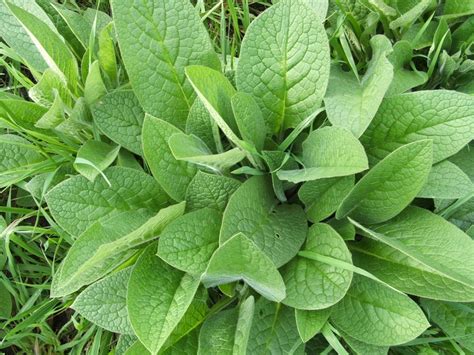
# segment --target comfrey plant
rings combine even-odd
[[[82,144],[74,163],[79,174],[60,182],[45,195],[47,206],[60,231],[74,242],[53,278],[51,297],[63,297],[81,291],[71,307],[98,326],[121,335],[119,345],[129,353],[178,354],[310,354],[324,338],[340,355],[350,349],[359,354],[387,353],[389,347],[405,344],[430,331],[426,313],[450,323],[448,312],[462,312],[463,303],[474,301],[474,245],[466,219],[456,217],[463,208],[473,213],[472,152],[468,146],[474,135],[474,97],[461,92],[442,90],[408,91],[426,81],[422,74],[404,68],[396,47],[384,34],[370,37],[371,58],[361,78],[356,67],[349,71],[337,61],[331,62],[331,51],[323,20],[327,8],[306,0],[282,0],[262,13],[247,29],[238,58],[223,58],[234,63],[235,70],[225,69],[196,11],[188,0],[112,0],[112,11],[118,43],[131,88],[112,88],[104,95],[93,89],[84,97],[92,114],[93,138]],[[77,68],[45,49],[42,53],[48,64],[75,97]],[[30,35],[36,31],[25,11],[10,7]],[[128,151],[119,165],[114,163],[120,149]],[[429,200],[434,199],[439,214],[433,213]]]

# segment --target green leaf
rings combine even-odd
[[[88,22],[80,13],[66,8],[58,5],[56,3],[52,3],[52,5],[64,21],[70,30],[81,44],[83,49],[87,49],[89,44],[89,37],[91,30],[91,28]]]
[[[420,17],[429,7],[433,1],[431,0],[420,0],[416,5],[393,21],[389,25],[390,29],[395,30],[399,28],[403,29],[408,27]]]
[[[192,106],[190,110],[186,124],[186,134],[192,134],[197,136],[206,143],[206,144],[213,152],[217,152],[217,146],[220,142],[220,138],[218,134],[218,129],[209,112],[204,105],[201,100],[197,99]]]
[[[232,108],[231,98],[237,93],[229,80],[220,72],[207,67],[194,65],[190,66],[185,69],[186,75],[194,89],[199,99],[207,109],[211,117],[231,142],[239,146],[241,141],[236,132],[238,131]]]
[[[323,327],[329,318],[331,311],[330,307],[325,309],[309,311],[311,310],[303,310],[295,309],[295,316],[298,332],[303,342],[307,342],[320,332]]]
[[[54,276],[51,291],[52,297],[60,297],[74,292],[83,286],[90,284],[109,272],[122,263],[135,253],[134,248],[156,238],[168,224],[184,213],[184,204],[180,203],[163,209],[154,216],[148,216],[145,212],[136,211],[119,213],[108,219],[95,222],[83,233],[77,239],[69,251],[58,271]]]
[[[33,166],[45,159],[37,150],[39,150],[27,140],[17,135],[5,134],[0,136],[0,187],[5,187],[17,181],[20,181],[30,173]]]
[[[94,120],[101,132],[116,143],[137,154],[141,154],[142,150],[141,143],[141,133],[145,114],[133,92],[129,90],[118,91],[114,91],[102,97],[91,109]]]
[[[13,14],[8,7],[8,3],[13,4],[23,9],[33,15],[46,24],[54,31],[54,26],[48,16],[35,1],[13,0],[2,0],[0,3],[0,37],[30,66],[35,70],[42,72],[48,67],[46,63],[30,37],[17,18]]]
[[[187,209],[191,211],[209,207],[223,212],[229,199],[241,184],[239,181],[225,176],[213,175],[198,171],[198,172],[190,183],[186,192],[186,197]]]
[[[72,98],[70,93],[65,83],[61,79],[55,72],[48,68],[44,72],[40,79],[28,92],[28,96],[35,102],[41,105],[46,107],[50,107],[53,103],[57,94],[58,94],[63,102],[68,106],[72,106]]]
[[[454,18],[474,14],[474,3],[471,1],[448,0],[446,0],[444,6],[443,10],[443,15],[444,15],[450,18]]]
[[[277,303],[270,302],[264,298],[260,298],[256,303],[254,317],[251,329],[247,350],[247,354],[254,354],[258,355],[271,354],[294,354],[302,343],[297,330],[295,318],[295,313],[293,309]]]
[[[355,242],[353,251],[357,257],[356,261],[362,267],[401,291],[423,297],[452,301],[474,302],[474,277],[472,273],[474,266],[474,251],[472,239],[460,230],[442,218],[426,210],[416,207],[409,207],[398,216],[386,223],[374,226],[369,229],[357,224],[365,233],[376,241],[367,240],[359,244]]]
[[[396,43],[393,47],[393,52],[388,57],[393,66],[394,72],[393,79],[385,96],[391,96],[401,94],[423,84],[428,80],[428,76],[425,72],[405,69],[405,67],[409,65],[413,56],[413,49],[411,43],[405,40],[403,40]]]
[[[39,130],[33,125],[47,112],[46,108],[35,103],[27,101],[23,99],[13,98],[2,98],[0,101],[0,117],[7,120],[9,122],[14,122],[21,127],[31,130]]]
[[[435,323],[450,337],[471,352],[474,352],[474,340],[472,337],[474,330],[474,306],[471,304],[464,304],[447,302],[443,302],[426,299],[422,299],[421,304],[431,321]]]
[[[11,318],[12,308],[12,299],[10,294],[6,287],[5,287],[3,283],[0,283],[0,298],[2,301],[0,304],[0,319],[7,319],[7,320]],[[3,245],[2,248],[2,252],[4,252],[3,249]]]
[[[393,68],[386,56],[393,50],[390,42],[384,35],[375,35],[370,41],[372,48],[373,55],[366,72],[362,79],[359,81],[352,72],[345,72],[338,66],[333,66],[331,72],[328,89],[324,101],[326,105],[326,110],[329,121],[335,126],[342,127],[352,132],[356,137],[360,137],[367,128],[375,115],[393,79]]]
[[[107,89],[106,88],[103,80],[101,74],[100,66],[98,61],[94,61],[89,67],[89,71],[85,82],[84,95],[85,100],[88,105],[91,106],[95,103],[107,93]]]
[[[220,63],[211,43],[209,36],[202,23],[197,12],[188,0],[172,0],[164,2],[160,0],[153,0],[146,2],[139,0],[112,0],[112,7],[120,48],[131,83],[137,96],[146,112],[173,124],[183,130],[189,111],[194,99],[193,87],[185,80],[184,68],[189,65],[197,64],[206,65],[216,69],[220,69]]]
[[[188,213],[178,218],[165,228],[160,237],[160,241],[157,255],[173,267],[191,274],[201,274],[205,271],[210,259],[212,255],[219,245],[219,234],[222,215],[218,210],[207,208]]]
[[[285,285],[281,276],[271,259],[261,251],[257,245],[243,234],[239,233],[224,242],[216,251],[209,262],[208,268],[202,278],[203,282],[207,287],[211,287],[236,281],[243,280],[263,296],[272,301],[279,302],[285,298]]]
[[[284,266],[281,272],[286,286],[287,296],[283,301],[284,304],[298,309],[313,310],[328,308],[342,299],[346,293],[351,283],[352,277],[351,271],[301,256],[297,257]],[[309,230],[306,243],[301,251],[311,252],[336,259],[347,263],[352,264],[352,260],[351,255],[343,239],[327,224],[315,224]]]
[[[93,183],[96,177],[100,174],[109,166],[114,162],[117,157],[120,147],[111,145],[100,141],[89,140],[79,148],[76,159],[74,163],[74,169]]]
[[[307,231],[307,223],[305,214],[300,206],[293,204],[283,204],[279,205],[273,193],[272,186],[268,178],[261,176],[256,176],[247,180],[231,197],[224,213],[220,237],[221,244],[240,232],[253,241],[273,262],[278,267],[282,266],[294,257],[305,240]]]
[[[146,114],[142,130],[143,150],[146,162],[149,164],[152,174],[166,192],[176,201],[181,201],[184,199],[186,190],[196,172],[194,165],[183,161],[176,160],[168,145],[168,141],[171,136],[178,133],[182,133],[179,129],[167,122]]]
[[[336,127],[325,127],[313,131],[303,143],[303,151],[302,162],[305,168],[301,170],[281,170],[277,172],[277,176],[281,179],[297,183],[304,181],[343,176],[355,174],[368,169],[368,161],[363,147],[357,139],[348,131],[342,128]]]
[[[156,256],[156,244],[151,244],[140,257],[132,271],[127,289],[127,308],[132,326],[138,338],[152,354],[156,354],[162,347],[189,307],[199,286],[199,279],[183,273],[173,268]]]
[[[189,162],[189,163],[204,167],[212,171],[219,173],[223,173],[233,166],[237,164],[245,158],[245,153],[238,148],[235,148],[219,154],[212,154],[212,152],[201,139],[193,135],[187,135],[183,133],[176,133],[169,138],[168,143],[172,153],[176,160]]]
[[[120,167],[110,167],[104,173],[107,179],[100,178],[92,182],[81,176],[75,176],[59,184],[48,193],[46,197],[50,211],[58,224],[69,233],[77,236],[99,219],[125,211],[137,211],[144,210],[152,212],[156,212],[167,204],[168,198],[151,176],[137,170]]]
[[[283,0],[268,9],[251,24],[244,38],[236,73],[237,86],[239,90],[251,94],[260,107],[267,123],[275,133],[282,131],[287,128],[294,127],[317,109],[321,103],[328,84],[330,60],[328,40],[324,28],[318,15],[304,0]]]
[[[432,140],[423,140],[400,147],[371,169],[355,186],[339,207],[336,214],[338,220],[349,215],[361,223],[380,223],[392,218],[401,212],[416,196],[426,181],[432,162]]]
[[[324,220],[335,212],[340,204],[354,186],[354,176],[347,176],[343,177],[340,177],[316,180],[307,182],[302,185],[298,192],[299,199],[305,204],[308,219],[314,223]]]
[[[128,315],[126,305],[126,300],[127,286],[130,276],[131,268],[126,268],[111,275],[91,285],[82,292],[75,300],[71,307],[88,320],[109,331],[121,334],[133,334]]]
[[[330,318],[332,322],[350,336],[360,341],[370,344],[382,346],[391,346],[405,343],[416,338],[430,326],[420,308],[407,296],[384,286],[377,282],[355,274],[352,285],[344,299],[333,307]]]
[[[449,161],[443,161],[433,166],[428,177],[427,181],[417,196],[425,198],[455,199],[463,197],[473,192],[474,192],[474,185],[470,178],[458,167]]]
[[[263,149],[267,132],[271,131],[264,120],[261,110],[251,95],[243,92],[238,92],[231,98],[231,102],[233,111],[237,126],[244,141],[254,145],[257,151],[261,151]]]
[[[115,50],[115,43],[113,38],[115,29],[112,22],[100,31],[98,38],[99,47],[98,54],[98,59],[101,67],[112,84],[117,81],[118,70],[117,65],[117,60]]]
[[[132,335],[122,334],[118,337],[118,340],[114,350],[115,351],[114,355],[125,355],[128,349],[134,345],[137,341],[137,340],[136,336]]]
[[[45,23],[36,17],[31,13],[19,7],[7,2],[8,7],[18,20],[34,45],[48,67],[56,73],[68,86],[73,92],[77,92],[78,74],[78,68],[76,60],[73,54],[60,36],[55,32]]]
[[[425,139],[433,139],[433,157],[434,163],[441,161],[456,153],[474,138],[474,97],[453,91],[437,90],[433,91],[421,91],[394,96],[385,99],[371,124],[361,139],[370,158],[375,162],[383,158],[391,152],[403,145]]]
[[[207,319],[201,329],[199,339],[199,349],[197,354],[236,355],[245,355],[254,312],[254,299],[251,295],[238,307],[220,312]]]
[[[362,342],[350,336],[339,330],[338,330],[341,334],[344,340],[354,352],[358,355],[364,355],[368,354],[373,355],[387,355],[389,350],[389,346],[378,346]]]

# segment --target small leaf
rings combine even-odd
[[[303,310],[295,309],[295,317],[298,330],[301,338],[305,343],[312,339],[315,335],[319,333],[329,318],[331,311],[330,307],[325,309],[317,310]]]
[[[100,66],[97,60],[90,65],[88,74],[86,79],[84,91],[84,97],[87,104],[91,106],[106,94],[107,90],[101,76]]]
[[[120,147],[111,145],[100,141],[90,140],[79,148],[76,159],[74,163],[74,169],[93,183],[96,177],[100,174],[110,165],[114,162],[117,157]]]
[[[282,277],[269,257],[264,254],[254,243],[243,234],[239,233],[226,241],[217,249],[210,261],[207,269],[202,278],[205,285],[209,287],[220,285],[240,280],[243,280],[263,296],[272,301],[279,302],[285,298],[285,287]]]

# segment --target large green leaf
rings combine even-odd
[[[140,257],[132,271],[127,289],[127,307],[132,326],[138,338],[152,354],[156,354],[162,347],[189,307],[199,286],[199,279],[186,274],[173,268],[156,256],[156,244],[151,244]]]
[[[144,121],[142,133],[144,155],[153,175],[165,191],[176,201],[181,201],[184,199],[186,190],[196,172],[195,165],[182,161],[176,160],[168,144],[169,138],[173,135],[182,132],[171,124],[167,122],[147,114]]]
[[[107,179],[99,178],[92,182],[81,176],[75,176],[59,184],[47,194],[46,199],[52,214],[58,224],[68,232],[76,236],[83,232],[92,224],[101,218],[125,211],[144,210],[156,212],[167,204],[168,198],[153,178],[143,172],[133,169],[118,167],[111,167],[104,172]]]
[[[241,185],[239,181],[228,177],[209,174],[199,171],[190,183],[186,192],[186,201],[188,210],[195,210],[206,207],[215,209],[223,212],[230,197],[239,187]]]
[[[324,100],[326,105],[326,110],[329,121],[334,125],[345,128],[352,132],[356,137],[360,137],[367,128],[375,115],[382,100],[391,83],[393,76],[393,68],[386,55],[392,51],[391,42],[384,36],[378,35],[371,38],[371,43],[373,54],[364,77],[359,81],[352,72],[344,72],[340,67],[332,66],[331,71],[328,89]]]
[[[261,297],[256,303],[255,308],[255,313],[251,329],[247,350],[247,354],[258,355],[264,355],[273,354],[277,355],[290,354],[294,354],[302,343],[297,330],[295,319],[295,313],[293,309],[280,304],[271,302]]]
[[[474,301],[474,276],[472,272],[474,268],[474,244],[471,238],[441,217],[419,207],[409,207],[398,216],[384,224],[362,229],[369,236],[377,241],[367,240],[360,244],[354,243],[354,249],[357,263],[384,281],[404,292],[428,298],[463,302]]]
[[[299,205],[284,204],[280,205],[274,196],[270,180],[262,176],[255,176],[246,181],[231,197],[224,214],[220,236],[221,244],[239,232],[244,234],[249,238],[270,257],[277,267],[282,266],[294,257],[305,240],[307,231],[307,223],[305,213]]]
[[[204,283],[208,287],[226,284],[234,281],[243,280],[263,296],[272,301],[279,302],[285,298],[285,285],[280,274],[270,258],[262,252],[257,245],[240,232],[223,243],[216,251],[209,262],[208,268],[202,278]]]
[[[124,90],[122,91],[114,91],[101,98],[92,108],[92,112],[95,122],[101,131],[108,137],[118,144],[137,154],[141,154],[142,149],[141,144],[141,134],[143,122],[145,114],[132,90]]]
[[[307,182],[302,185],[298,192],[299,199],[305,204],[307,218],[313,222],[318,222],[328,217],[335,212],[342,201],[354,186],[354,176],[346,176],[344,177],[340,177],[316,180]]]
[[[474,308],[473,304],[465,304],[446,302],[435,301],[427,299],[421,299],[421,305],[426,311],[430,320],[437,324],[445,333],[448,336],[471,352],[474,352],[474,339],[472,335],[474,332]]]
[[[201,329],[199,339],[199,346],[198,355],[205,355],[209,354],[222,355],[245,355],[250,331],[254,314],[254,299],[251,295],[238,307],[220,312],[207,319]]]
[[[368,169],[368,161],[363,147],[359,141],[347,130],[339,127],[325,127],[313,131],[303,143],[302,165],[304,165],[302,170],[281,170],[277,172],[277,176],[281,179],[290,181],[294,183],[325,178],[344,176],[355,174]]]
[[[218,210],[206,208],[185,214],[167,226],[161,235],[158,250],[158,255],[171,266],[191,274],[202,274],[206,268],[212,255],[219,245],[219,233],[221,225],[222,214]]]
[[[109,331],[122,334],[133,334],[128,315],[126,305],[126,300],[127,286],[130,276],[131,268],[126,268],[107,277],[91,285],[82,292],[75,300],[71,307],[84,317],[90,321]]]
[[[73,92],[77,92],[77,87],[79,75],[77,63],[74,55],[61,37],[46,24],[31,13],[19,7],[7,2],[7,6],[18,20],[48,67],[52,70],[66,83]]]
[[[474,97],[454,91],[437,90],[435,91],[421,91],[389,97],[384,100],[371,124],[361,139],[370,158],[375,162],[383,158],[391,152],[405,144],[420,140],[433,139],[433,159],[435,163],[445,159],[457,152],[474,138]]]
[[[371,169],[355,186],[339,207],[336,214],[338,220],[348,215],[360,222],[367,223],[378,223],[383,222],[397,215],[414,199],[426,181],[432,162],[432,142],[428,140],[423,140],[400,147]]]
[[[429,325],[422,311],[415,302],[405,295],[382,285],[377,282],[361,276],[354,276],[353,283],[344,299],[333,307],[331,314],[331,321],[349,335],[363,342],[376,345],[387,346],[402,344],[418,337]]]
[[[271,7],[256,19],[250,26],[242,43],[242,47],[236,73],[237,88],[252,95],[259,105],[264,116],[274,132],[278,132],[289,127],[294,127],[317,109],[321,103],[328,83],[330,58],[328,40],[323,26],[315,11],[309,7],[305,0],[284,0]]]
[[[171,123],[183,130],[189,110],[194,100],[193,89],[185,79],[184,68],[189,65],[200,64],[219,69],[220,63],[207,33],[201,21],[197,12],[188,0],[171,0],[167,1],[155,0],[146,1],[138,0],[112,0],[112,9],[120,47],[130,80],[136,94],[146,112]]]
[[[473,14],[474,12],[474,3],[471,1],[450,0],[446,0],[444,5],[443,12],[444,15],[450,17],[459,17]]]
[[[83,286],[92,283],[124,262],[136,252],[132,249],[140,245],[156,238],[169,223],[184,213],[184,203],[161,209],[153,218],[142,211],[130,211],[117,214],[110,218],[98,221],[91,225],[85,232],[80,235],[71,248],[56,274],[54,275],[51,293],[53,297],[60,297],[74,292]]]
[[[282,275],[285,282],[287,292],[287,296],[283,301],[284,304],[298,309],[313,310],[328,308],[342,299],[346,293],[351,283],[352,277],[352,272],[342,268],[301,256],[297,257],[284,266],[282,270]],[[328,224],[315,224],[309,230],[306,243],[302,251],[309,252],[335,259],[342,262],[352,264],[352,260],[351,255],[343,239]]]

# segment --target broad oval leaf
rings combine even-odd
[[[415,302],[405,295],[382,285],[377,282],[355,274],[352,285],[344,299],[333,307],[330,319],[335,325],[349,335],[365,343],[382,346],[399,345],[414,339],[430,326],[422,311]]]
[[[222,214],[218,210],[206,208],[191,212],[180,217],[167,226],[160,237],[160,242],[158,248],[158,255],[169,264],[176,268],[191,274],[202,274],[206,268],[212,255],[219,245],[219,233],[221,225]]]
[[[371,169],[355,186],[339,207],[335,216],[340,219],[348,215],[360,222],[373,224],[383,222],[399,214],[415,197],[425,183],[432,164],[432,142],[428,140],[423,140],[400,147]]]
[[[301,256],[298,256],[282,268],[282,275],[285,282],[287,292],[287,296],[282,303],[297,309],[314,310],[327,308],[333,305],[342,299],[346,293],[351,283],[352,277],[352,271]],[[316,253],[328,257],[347,263],[352,264],[352,260],[351,255],[343,239],[328,224],[315,224],[309,229],[306,243],[302,250],[308,252]]]
[[[371,160],[375,162],[382,159],[392,151],[408,143],[426,139],[433,139],[433,162],[435,163],[449,157],[457,152],[474,138],[474,97],[469,95],[453,91],[436,90],[434,91],[421,91],[389,97],[384,100],[371,124],[361,139]]]
[[[315,11],[303,0],[283,0],[268,9],[251,24],[242,43],[242,47],[236,73],[237,86],[239,90],[251,94],[260,106],[262,112],[273,132],[279,132],[287,128],[294,127],[317,109],[321,103],[328,83],[330,59],[328,40],[323,26]]]
[[[179,128],[184,129],[188,113],[195,97],[192,87],[185,79],[184,68],[192,64],[200,64],[219,69],[220,63],[207,33],[201,21],[197,12],[188,0],[171,0],[167,1],[155,0],[144,2],[140,0],[113,0],[111,3],[120,47],[130,80],[136,94],[146,112],[173,124]]]
[[[279,205],[274,195],[270,180],[262,176],[255,176],[246,181],[231,197],[224,213],[220,237],[220,243],[224,242],[239,232],[243,233],[257,245],[274,263],[278,267],[282,266],[294,257],[305,240],[307,231],[307,223],[305,213],[299,205],[283,204]]]
[[[281,276],[271,259],[261,251],[257,245],[243,234],[239,233],[234,236],[223,243],[216,251],[209,262],[208,268],[202,278],[204,284],[208,287],[224,284],[240,280],[244,280],[248,284],[264,297],[275,302],[279,302],[285,298],[285,285]]]
[[[152,354],[156,354],[162,347],[189,307],[199,286],[199,279],[172,268],[165,262],[155,255],[157,245],[154,243],[147,247],[133,268],[128,285],[127,296],[127,307],[131,323],[135,333],[141,342]]]
[[[474,243],[471,238],[459,229],[441,217],[419,207],[409,207],[398,216],[391,220],[382,224],[368,228],[362,227],[364,232],[375,241],[368,240],[358,244],[353,244],[357,262],[365,269],[389,284],[404,292],[423,297],[451,301],[470,302],[474,301],[474,276],[472,272],[474,268]]]
[[[298,332],[303,342],[307,342],[317,334],[319,333],[329,318],[331,312],[331,308],[328,308],[320,310],[303,310],[295,309],[295,316]]]
[[[109,331],[121,334],[133,334],[133,330],[131,327],[126,306],[126,301],[127,285],[130,277],[131,269],[130,267],[112,274],[105,278],[91,285],[82,292],[75,300],[71,307],[84,317],[90,321]]]
[[[107,179],[99,178],[92,182],[81,176],[75,176],[55,186],[46,196],[46,200],[54,218],[59,225],[72,235],[76,236],[83,232],[96,221],[102,218],[126,211],[144,210],[155,213],[168,203],[168,198],[153,178],[141,171],[122,167],[110,167],[103,173]]]
[[[122,91],[114,91],[101,98],[91,109],[95,122],[102,133],[118,144],[134,153],[138,154],[142,154],[141,137],[142,126],[145,114],[132,90],[124,90]]]
[[[184,200],[187,187],[196,173],[196,167],[192,164],[182,161],[176,160],[168,145],[168,141],[171,136],[178,133],[182,133],[179,129],[167,122],[147,114],[144,121],[142,133],[144,158],[149,165],[154,177],[162,187],[174,200],[179,201]]]

